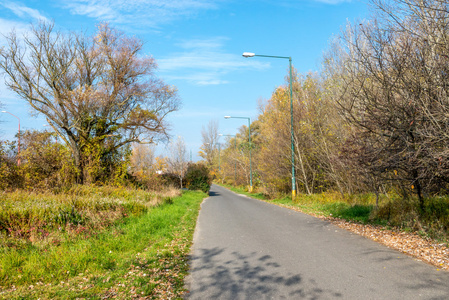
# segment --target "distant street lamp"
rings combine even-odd
[[[220,143],[216,143],[218,144],[219,155],[218,153],[219,163],[219,174],[221,171],[221,145]]]
[[[7,113],[13,116],[18,119],[18,159],[17,164],[19,167],[20,163],[20,121],[19,117],[18,117],[11,113],[7,111],[0,111],[3,113]]]
[[[251,154],[251,129],[250,127],[251,121],[250,117],[240,117],[228,116],[223,117],[226,119],[233,118],[246,119],[248,120],[249,138],[249,152],[250,170],[250,187],[249,191],[252,192],[253,190],[252,172]]]
[[[231,135],[219,134],[219,136],[223,136],[234,137],[234,141],[235,151],[236,149],[236,137],[235,135]],[[236,184],[236,160],[235,163],[234,178],[234,187]]]
[[[290,76],[289,80],[290,92],[291,125],[291,158],[292,180],[292,198],[293,200],[296,196],[296,190],[295,169],[294,146],[294,142],[293,119],[293,100],[292,93],[293,95],[292,88],[292,58],[290,57],[279,56],[261,55],[257,55],[254,53],[249,52],[245,52],[241,55],[246,58],[257,56],[260,57],[287,59],[289,60],[289,72]]]

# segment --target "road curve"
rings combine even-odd
[[[339,228],[325,221],[301,213],[236,194],[213,184],[209,197],[203,202],[195,232],[191,260],[191,272],[187,280],[189,290],[188,299],[366,299],[449,299],[449,274],[377,243]]]

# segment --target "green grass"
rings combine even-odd
[[[371,213],[375,207],[375,196],[367,194],[347,196],[344,199],[339,193],[326,193],[309,195],[301,194],[297,195],[295,202],[292,202],[291,196],[274,199],[270,199],[262,193],[251,193],[240,187],[235,187],[227,185],[222,185],[225,187],[237,193],[244,194],[254,198],[277,204],[281,204],[286,206],[297,207],[307,213],[311,213],[320,215],[337,217],[348,220],[366,223],[370,222],[370,217]]]
[[[224,187],[225,187],[230,190],[240,194],[246,195],[254,198],[262,200],[266,200],[268,198],[262,193],[252,193],[248,191],[248,189],[240,187],[235,187],[231,185],[223,184],[217,184]]]
[[[136,295],[156,298],[179,297],[184,291],[183,280],[188,270],[188,262],[187,258],[200,205],[206,194],[199,192],[187,191],[180,197],[174,198],[172,202],[149,208],[146,212],[119,220],[102,232],[89,237],[83,236],[68,238],[58,244],[48,244],[44,247],[38,247],[29,242],[23,247],[3,247],[0,251],[0,297],[4,299],[72,299],[77,298],[100,299],[107,296],[114,296],[119,299],[129,299]]]
[[[365,205],[355,204],[351,204],[344,202],[336,202],[314,201],[303,195],[298,195],[297,200],[293,203],[290,196],[280,199],[265,200],[277,204],[281,204],[292,207],[296,207],[305,212],[324,216],[341,218],[342,219],[364,223],[370,223],[370,216],[375,206],[367,204]],[[323,194],[322,197],[326,197]]]

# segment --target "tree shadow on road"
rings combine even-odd
[[[403,293],[420,294],[425,294],[431,291],[432,299],[449,299],[449,272],[443,271],[439,272],[425,263],[424,261],[418,262],[411,259],[406,254],[390,249],[377,246],[367,250],[362,253],[363,256],[367,256],[371,260],[383,266],[391,272],[398,274],[395,276],[389,276],[394,278],[392,284],[399,290],[403,291]]]
[[[220,193],[212,191],[209,191],[209,196],[211,197],[215,196],[219,196],[220,194]]]
[[[306,283],[300,274],[284,274],[282,271],[282,266],[275,262],[270,255],[262,255],[256,252],[244,254],[237,251],[226,253],[226,249],[218,248],[200,249],[201,255],[192,257],[192,262],[190,294],[185,298],[192,299],[297,299],[338,298],[343,296],[339,293],[330,291],[324,288],[320,288],[314,280],[307,280]],[[222,257],[228,258],[223,261]]]

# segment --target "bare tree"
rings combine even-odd
[[[447,4],[439,1],[403,0],[374,1],[379,9],[378,17],[365,23],[348,26],[339,43],[335,45],[333,54],[327,60],[332,79],[339,83],[330,87],[334,92],[342,114],[349,122],[358,128],[353,138],[358,160],[371,174],[383,180],[394,181],[403,191],[405,196],[410,190],[417,194],[423,210],[425,192],[438,192],[448,189],[449,177],[448,161],[449,151],[447,146],[449,125],[446,118],[449,114],[449,66],[447,56],[449,48],[447,27],[449,23],[449,13]]]
[[[130,158],[130,164],[132,173],[135,175],[144,177],[149,175],[155,173],[155,152],[154,145],[142,144],[133,144],[132,150],[132,154]]]
[[[168,159],[169,168],[171,172],[177,175],[180,180],[180,185],[182,189],[183,185],[183,177],[184,177],[188,162],[186,146],[183,138],[179,136],[175,142],[171,142],[169,146],[169,151],[170,155]]]
[[[105,24],[100,24],[94,36],[71,33],[62,33],[55,30],[53,24],[41,24],[32,27],[30,33],[21,40],[13,31],[7,38],[8,44],[0,55],[0,67],[7,75],[6,85],[28,103],[35,112],[45,115],[49,123],[58,134],[71,148],[76,165],[79,171],[78,181],[83,182],[85,178],[84,169],[92,157],[98,158],[102,165],[110,163],[110,159],[122,146],[135,142],[149,142],[166,137],[165,115],[178,109],[180,104],[175,88],[167,85],[155,76],[156,63],[153,58],[139,56],[142,50],[142,41],[129,37]]]
[[[202,143],[201,150],[198,154],[204,159],[205,159],[209,168],[214,168],[217,163],[218,154],[218,150],[219,128],[218,121],[214,120],[210,120],[206,128],[203,126],[201,133],[202,137]]]

